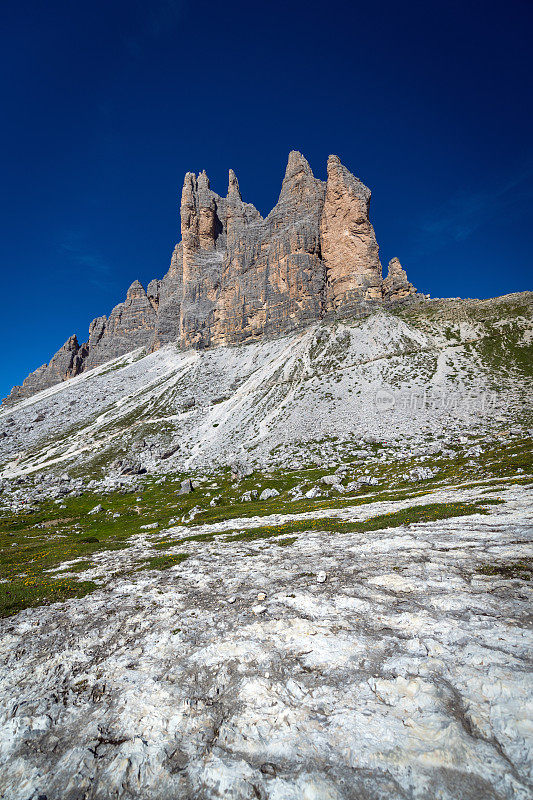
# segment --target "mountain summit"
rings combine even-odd
[[[142,346],[151,352],[172,341],[182,348],[202,348],[240,342],[263,335],[281,335],[331,315],[356,315],[373,303],[397,301],[417,292],[396,258],[389,264],[389,274],[384,281],[374,229],[369,219],[370,190],[344,166],[336,155],[329,156],[327,182],[315,178],[305,157],[297,151],[290,152],[278,202],[265,219],[253,205],[243,201],[235,172],[230,169],[227,195],[223,197],[212,191],[206,172],[185,174],[181,200],[181,242],[175,246],[168,272],[162,280],[151,280],[146,291],[137,280],[130,286],[125,301],[115,307],[108,318],[99,316],[90,324],[88,341],[80,345],[73,335],[48,363],[29,375],[21,386],[15,386],[5,403],[14,402]]]

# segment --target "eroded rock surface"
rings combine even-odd
[[[135,281],[128,290],[126,300],[115,307],[107,320],[103,318],[98,318],[91,323],[90,336],[88,347],[88,354],[83,365],[83,369],[89,369],[133,350],[138,347],[146,347],[152,344],[156,317],[156,312],[145,291],[139,281]]]
[[[84,362],[89,348],[85,345],[80,346],[75,335],[70,337],[54,356],[48,364],[43,365],[33,372],[26,378],[21,386],[15,386],[6,401],[12,402],[25,397],[29,397],[44,389],[66,380],[80,373],[83,369]]]
[[[24,612],[1,623],[1,673],[0,794],[13,800],[43,797],[82,800],[139,798],[223,800],[396,800],[438,798],[442,800],[527,800],[531,796],[532,732],[530,586],[526,581],[479,574],[478,567],[523,558],[531,538],[533,518],[524,487],[514,486],[500,492],[505,504],[491,508],[492,513],[362,533],[305,532],[283,547],[274,539],[232,542],[221,537],[174,546],[174,552],[190,552],[188,560],[165,572],[132,572],[86,598]],[[131,562],[132,550],[100,553],[101,569],[122,571]],[[396,502],[342,510],[343,519],[361,519],[399,507]],[[419,503],[476,496],[476,491],[443,491]],[[148,532],[138,539],[139,555],[149,548]],[[233,521],[243,526],[258,523],[252,519]]]
[[[416,288],[408,280],[406,271],[402,267],[398,258],[394,258],[389,262],[387,277],[383,280],[382,289],[383,300],[390,301],[401,300],[409,296],[417,293]]]
[[[394,268],[383,285],[378,246],[369,216],[370,190],[347,170],[336,156],[329,156],[327,183],[315,178],[306,159],[295,150],[289,156],[278,202],[265,219],[253,205],[242,200],[236,174],[230,169],[227,196],[221,196],[212,190],[206,173],[187,173],[184,180],[180,210],[182,239],[173,252],[169,270],[162,280],[152,280],[145,291],[137,280],[131,285],[125,301],[115,306],[108,319],[100,316],[91,323],[88,342],[79,346],[75,336],[45,365],[30,375],[21,387],[15,387],[5,402],[13,402],[140,347],[150,351],[174,341],[182,348],[200,348],[237,342],[264,335],[278,336],[331,315],[357,315],[368,311],[368,305],[382,300],[384,287],[387,301],[401,299],[414,292],[403,270]]]
[[[382,271],[379,259],[379,250],[374,231],[369,219],[370,190],[347,170],[335,155],[328,158],[328,177],[325,202],[321,219],[321,234],[322,256],[326,270],[327,284],[327,307],[334,310],[345,310],[362,300],[382,300]]]

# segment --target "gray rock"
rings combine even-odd
[[[330,315],[364,314],[382,299],[382,278],[376,238],[369,217],[370,190],[344,167],[336,156],[329,156],[327,183],[315,178],[306,159],[296,151],[290,152],[278,202],[265,219],[252,204],[243,201],[236,176],[230,169],[227,195],[223,197],[212,191],[206,173],[185,175],[180,208],[182,241],[175,246],[167,275],[149,282],[147,292],[137,280],[131,285],[123,302],[118,304],[109,315],[95,318],[90,325],[88,341],[81,346],[73,335],[48,363],[29,375],[21,386],[15,386],[5,402],[9,404],[142,347],[151,352],[172,341],[182,348],[199,348],[243,341],[263,334],[281,335]],[[416,291],[393,260],[385,283],[386,299],[396,299]]]
[[[260,501],[261,500],[265,500],[273,498],[279,495],[279,491],[274,488],[267,488],[263,490],[259,496]]]
[[[188,479],[184,479],[181,483],[181,486],[179,491],[178,494],[186,494],[190,493],[195,490],[192,481],[192,480],[187,478]]]
[[[438,474],[439,470],[437,469],[433,469],[426,467],[420,466],[415,468],[411,469],[406,477],[406,479],[410,481],[417,482],[430,479],[434,477]]]
[[[408,280],[407,275],[400,262],[397,258],[393,258],[389,263],[387,276],[383,281],[383,299],[389,301],[395,301],[400,300],[417,293],[416,289]]]

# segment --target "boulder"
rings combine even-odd
[[[195,490],[191,479],[187,478],[187,479],[182,480],[180,489],[178,493],[179,494],[186,494],[190,493]]]
[[[280,493],[279,491],[274,488],[267,488],[263,490],[259,496],[259,499],[263,501],[264,500],[270,499],[275,497],[279,495]]]

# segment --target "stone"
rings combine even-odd
[[[360,482],[358,481],[350,481],[345,488],[345,491],[348,492],[357,491],[360,487]]]
[[[206,172],[185,174],[180,207],[181,241],[175,246],[166,276],[149,282],[146,292],[138,280],[132,283],[124,300],[107,316],[96,317],[90,324],[88,341],[81,346],[73,335],[48,363],[29,375],[21,386],[15,386],[4,402],[12,403],[139,348],[153,351],[173,341],[183,348],[203,348],[268,335],[281,335],[330,314],[363,313],[370,303],[399,300],[416,293],[397,258],[390,261],[388,278],[382,281],[377,240],[369,218],[370,190],[342,164],[337,156],[329,156],[327,183],[315,178],[305,157],[297,151],[290,152],[277,204],[264,219],[253,205],[243,201],[236,174],[230,169],[226,197],[212,191]]]
[[[382,291],[384,300],[393,302],[408,297],[417,293],[416,289],[408,280],[406,271],[402,267],[398,258],[393,258],[389,263],[387,276],[383,281]]]
[[[317,578],[316,578],[318,583],[325,583],[327,579],[327,575],[325,571],[321,571],[317,574]]]
[[[419,466],[411,469],[406,477],[406,479],[410,481],[417,482],[431,479],[437,475],[439,471],[438,469],[432,469],[427,467]]]
[[[382,272],[379,257],[379,250],[373,227],[369,220],[370,190],[344,167],[337,156],[328,157],[328,176],[325,200],[320,222],[321,253],[326,273],[326,309],[346,312],[362,300],[382,300]]]
[[[305,497],[310,498],[308,499],[313,499],[321,495],[321,490],[317,487],[313,487],[305,493]]]
[[[261,493],[259,497],[260,500],[265,500],[273,498],[279,495],[279,491],[273,488],[265,488]]]
[[[370,476],[364,476],[359,479],[359,483],[363,485],[366,485],[375,486],[379,483],[377,478]]]
[[[92,510],[91,509],[88,513],[92,515],[95,514],[100,513],[104,510],[102,505],[101,504],[97,504]]]
[[[324,475],[322,478],[322,483],[324,483],[328,485],[329,486],[333,486],[333,484],[338,483],[339,479],[338,475]]]
[[[191,479],[185,479],[181,482],[181,486],[179,492],[178,490],[178,494],[186,494],[190,493],[195,490],[192,482]]]

